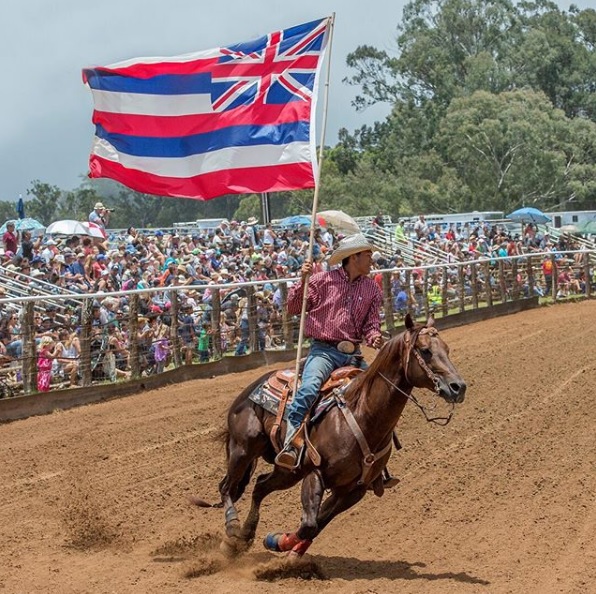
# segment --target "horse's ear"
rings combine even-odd
[[[414,326],[414,322],[410,313],[407,313],[404,320],[406,329],[410,331],[411,330],[412,330]]]
[[[435,321],[431,314],[427,320],[426,325],[427,329],[435,326]]]

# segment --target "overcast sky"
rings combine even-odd
[[[360,45],[367,44],[390,51],[395,49],[396,26],[401,17],[405,0],[302,0],[296,4],[279,0],[231,0],[216,2],[201,0],[103,0],[99,3],[87,0],[3,0],[0,9],[3,24],[0,42],[4,83],[0,95],[0,200],[16,200],[37,179],[67,190],[78,186],[86,169],[93,134],[91,94],[82,83],[81,69],[87,66],[104,65],[135,57],[176,55],[252,39],[266,33],[337,13],[332,52],[330,96],[326,143],[334,144],[340,127],[351,129],[382,119],[389,111],[385,106],[357,113],[350,104],[358,90],[341,82],[349,73],[345,65],[346,55]],[[587,8],[595,0],[575,0],[575,4]],[[569,1],[557,0],[560,7],[568,9]]]

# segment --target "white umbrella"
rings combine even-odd
[[[359,233],[360,231],[359,225],[356,222],[351,216],[339,210],[328,210],[317,213],[317,221],[320,226],[326,227],[330,226],[334,228],[335,230],[350,233]]]
[[[90,236],[91,234],[89,228],[79,221],[73,220],[61,220],[51,223],[46,229],[46,234],[51,235],[79,235]]]

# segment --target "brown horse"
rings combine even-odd
[[[252,506],[242,527],[234,504],[242,496],[260,457],[273,464],[276,453],[270,439],[270,433],[275,417],[248,398],[255,388],[266,381],[268,374],[260,378],[242,392],[230,406],[226,436],[227,472],[219,486],[225,517],[226,538],[221,548],[228,554],[236,554],[250,547],[255,536],[262,501],[272,492],[289,488],[302,480],[302,521],[296,533],[267,534],[264,544],[269,550],[290,552],[290,557],[301,557],[315,538],[335,516],[351,507],[363,498],[369,488],[378,487],[382,472],[390,456],[393,432],[413,388],[427,388],[451,403],[463,402],[467,386],[448,357],[449,349],[436,330],[432,318],[425,326],[415,325],[409,315],[405,318],[406,330],[384,345],[369,368],[357,376],[338,399],[338,405],[330,409],[321,420],[309,429],[310,442],[320,455],[320,460],[307,455],[299,469],[292,471],[275,466],[272,471],[258,476],[252,495]],[[330,490],[330,495],[323,501],[324,490]],[[195,498],[196,505],[209,505]]]

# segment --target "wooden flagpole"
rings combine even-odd
[[[318,162],[318,168],[315,180],[315,186],[311,217],[311,225],[307,255],[307,260],[312,262],[313,258],[313,253],[314,239],[320,184],[321,173],[323,160],[325,137],[327,120],[329,89],[331,57],[332,44],[335,15],[334,11],[330,18],[326,76],[324,93],[322,127],[320,142]],[[303,287],[302,306],[300,319],[298,343],[295,370],[296,383],[294,383],[293,393],[294,397],[297,389],[298,382],[300,362],[302,355],[302,346],[304,338],[304,330],[306,313],[309,274],[303,280]]]

